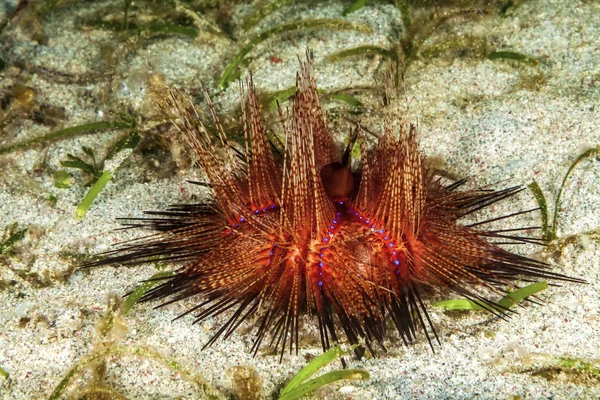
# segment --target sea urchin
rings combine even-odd
[[[415,125],[403,123],[399,117],[384,121],[384,131],[373,151],[363,145],[360,167],[351,170],[348,153],[337,148],[320,105],[310,55],[296,76],[296,90],[290,118],[282,117],[284,133],[282,154],[276,157],[260,117],[259,105],[251,79],[241,93],[246,147],[244,152],[231,147],[207,94],[206,98],[217,132],[211,135],[189,101],[174,91],[166,101],[165,110],[196,153],[213,192],[210,204],[175,205],[165,211],[149,212],[147,217],[126,220],[128,226],[150,229],[156,233],[120,246],[94,265],[117,263],[140,263],[157,259],[175,261],[182,264],[175,274],[145,294],[142,300],[164,299],[166,304],[197,295],[200,303],[183,315],[194,312],[196,322],[232,309],[231,314],[207,345],[222,337],[228,337],[244,320],[256,315],[258,325],[253,351],[257,351],[266,335],[271,337],[271,346],[281,349],[297,347],[300,316],[317,317],[323,349],[338,341],[340,327],[352,344],[362,341],[373,352],[375,343],[382,347],[388,317],[392,321],[404,343],[412,342],[420,325],[430,343],[436,335],[421,296],[431,286],[447,288],[500,316],[507,310],[488,298],[489,292],[501,292],[519,280],[551,279],[572,280],[566,276],[550,272],[546,263],[511,253],[489,241],[492,237],[519,243],[539,241],[518,235],[520,228],[490,231],[480,228],[490,220],[468,225],[460,224],[461,218],[521,191],[521,186],[498,190],[459,190],[464,180],[446,186],[433,174],[419,150]]]

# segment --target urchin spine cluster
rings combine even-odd
[[[352,171],[348,157],[336,145],[321,109],[310,54],[298,71],[291,116],[282,117],[284,150],[277,158],[260,117],[259,105],[251,77],[246,86],[241,85],[246,152],[233,151],[208,95],[206,99],[217,132],[211,134],[188,99],[173,91],[166,101],[166,111],[196,153],[213,192],[211,203],[173,206],[165,211],[148,212],[149,216],[125,221],[132,227],[147,228],[158,233],[117,248],[95,265],[118,263],[139,263],[159,259],[182,263],[176,274],[150,291],[141,300],[163,299],[165,305],[196,295],[199,304],[184,314],[195,313],[195,322],[233,310],[209,342],[228,337],[246,319],[258,317],[254,353],[268,335],[275,349],[298,348],[299,318],[317,316],[323,349],[338,341],[340,327],[351,344],[363,341],[372,353],[376,342],[382,349],[387,318],[391,319],[405,344],[414,340],[418,325],[422,327],[430,343],[435,332],[422,299],[426,287],[444,287],[499,315],[506,311],[486,296],[513,286],[518,279],[571,279],[549,271],[548,264],[508,252],[490,241],[492,237],[522,244],[538,240],[519,236],[520,228],[490,231],[481,228],[488,220],[467,226],[460,223],[461,218],[521,191],[520,186],[501,190],[460,190],[464,180],[446,186],[430,170],[418,148],[416,126],[391,119],[385,120],[382,137],[371,151],[363,143],[360,166]]]

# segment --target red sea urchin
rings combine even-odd
[[[323,349],[338,341],[339,326],[352,344],[362,341],[373,352],[375,343],[382,347],[387,318],[391,319],[405,344],[414,340],[417,326],[421,326],[431,344],[435,332],[421,297],[427,287],[445,287],[498,315],[507,310],[486,297],[487,292],[515,286],[517,280],[551,279],[575,280],[549,271],[545,263],[508,252],[487,240],[492,237],[519,243],[538,241],[517,235],[521,228],[490,231],[480,227],[491,220],[468,225],[460,224],[460,218],[520,192],[521,186],[500,190],[458,190],[464,180],[446,186],[431,172],[418,148],[415,126],[391,119],[385,121],[383,134],[372,151],[363,150],[361,166],[353,171],[349,166],[349,149],[338,152],[319,103],[310,55],[298,72],[291,118],[282,118],[285,136],[283,155],[276,159],[260,117],[259,104],[250,78],[247,98],[242,84],[242,105],[246,144],[245,153],[230,147],[209,97],[205,97],[216,126],[218,147],[188,100],[172,92],[165,109],[196,153],[213,192],[211,204],[176,205],[164,211],[149,212],[147,217],[126,220],[129,226],[149,229],[157,233],[119,247],[93,266],[115,263],[135,264],[158,259],[183,263],[175,275],[146,293],[142,300],[164,299],[166,304],[197,295],[201,303],[185,313],[195,312],[195,323],[233,308],[232,314],[207,345],[230,334],[251,315],[259,318],[253,352],[257,351],[268,332],[274,348],[298,347],[299,318],[304,315],[317,317]]]

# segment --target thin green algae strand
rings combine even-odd
[[[114,129],[121,129],[132,128],[135,126],[135,122],[125,121],[119,121],[115,122],[111,121],[100,121],[80,125],[59,130],[36,138],[12,145],[6,147],[0,148],[0,155],[9,153],[14,151],[28,148],[38,144],[89,133],[99,130]]]

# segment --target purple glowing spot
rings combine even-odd
[[[273,209],[275,208],[275,205],[271,205],[270,208]]]
[[[395,255],[398,253],[395,251],[393,251],[392,254]]]
[[[354,216],[358,216],[358,214],[360,213],[356,212],[355,211]]]
[[[258,209],[254,211],[255,214],[259,214],[259,210]]]
[[[323,258],[324,256],[325,255],[321,253],[320,255],[319,253],[320,258]]]
[[[322,281],[318,281],[318,286],[321,287],[322,287],[323,284]]]
[[[394,264],[397,265],[401,264],[400,263],[400,261],[398,260],[394,260]]]
[[[361,216],[359,216],[359,220],[362,220],[364,218]]]
[[[384,230],[382,229],[381,229],[377,231],[379,234],[383,234]],[[387,238],[386,239],[387,241]]]
[[[271,250],[269,254],[272,256],[274,254],[273,250],[272,252]]]
[[[384,236],[384,240],[388,240],[388,236]]]
[[[364,222],[367,224],[371,223],[370,222],[370,220],[368,219]]]
[[[319,265],[319,267],[323,267],[323,262],[320,262]]]
[[[388,245],[389,247],[393,247],[394,245],[394,243],[389,243]]]
[[[329,241],[329,237],[324,237],[323,240],[324,242],[328,242]]]
[[[337,224],[337,220],[332,220],[333,225],[334,224]]]
[[[239,226],[239,225],[237,222],[234,226],[234,228],[238,228]]]
[[[342,205],[345,203],[342,201],[340,201],[339,204]]]
[[[267,209],[265,206],[263,209],[263,212],[266,212],[267,210]]]
[[[245,218],[244,217],[240,217],[240,222],[245,222]]]

